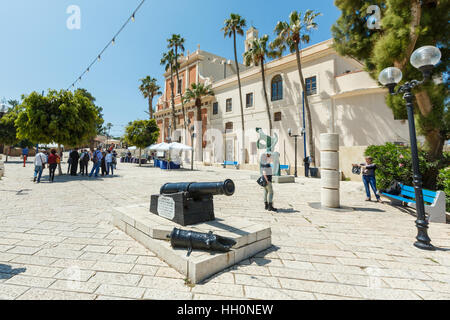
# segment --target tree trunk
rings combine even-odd
[[[143,166],[142,165],[141,160],[141,153],[142,149],[140,147],[139,149],[139,167]]]
[[[171,91],[172,109],[172,127],[174,132],[176,129],[176,117],[175,100],[174,89],[173,74],[173,70],[171,65]],[[170,134],[172,134],[171,132]]]
[[[58,166],[58,174],[59,176],[63,175],[61,165],[61,163],[59,163]],[[61,150],[61,146],[59,143],[58,145],[58,155],[60,155]]]
[[[183,97],[182,99],[183,92],[183,88],[181,88],[180,92],[182,108],[183,118],[183,123],[185,131],[185,132],[187,131],[186,116],[184,104]],[[178,89],[178,85],[180,81],[179,76],[179,72],[178,68],[176,68],[177,86],[177,91]],[[176,45],[175,50],[175,55],[177,58],[177,54],[178,48]],[[187,82],[187,79],[186,80]]]
[[[235,62],[236,66],[238,83],[239,91],[240,102],[241,116],[242,136],[241,139],[241,158],[240,163],[244,164],[246,163],[245,140],[245,131],[244,112],[243,103],[242,90],[241,83],[239,66],[237,54],[236,33],[235,29],[233,32],[234,38],[234,50]]]
[[[201,99],[197,99],[195,103],[197,111],[198,134],[197,138],[199,149],[198,147],[199,160],[202,161],[203,161],[203,127],[202,129],[203,124],[201,110]]]
[[[150,120],[153,119],[153,105],[152,107],[153,96],[150,96],[149,99],[149,110]]]
[[[410,41],[407,48],[405,52],[405,56],[403,60],[394,62],[394,66],[402,70],[406,65],[415,48],[419,35],[416,28],[420,27],[422,10],[421,4],[421,0],[411,0],[411,14],[410,37]]]
[[[308,98],[306,94],[306,86],[304,78],[302,71],[300,53],[298,45],[296,47],[296,53],[297,65],[300,79],[301,87],[303,91],[304,94],[305,106],[307,113],[308,136],[308,141],[311,160],[312,160],[311,164],[314,168],[315,166],[315,151],[313,131],[311,111]]]
[[[270,107],[267,94],[266,85],[265,74],[264,63],[264,59],[261,59],[261,70],[263,83],[263,87],[266,105],[267,112],[268,116],[269,124],[269,136],[272,136],[272,123],[271,116]]]

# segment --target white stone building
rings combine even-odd
[[[362,154],[368,145],[390,142],[405,143],[409,141],[407,123],[402,120],[395,120],[392,112],[385,102],[386,89],[382,88],[363,69],[363,65],[356,60],[340,56],[332,47],[332,39],[306,48],[301,51],[302,67],[307,86],[307,96],[311,107],[316,159],[316,165],[320,168],[320,150],[319,139],[320,133],[333,132],[340,134],[341,156],[341,169],[347,177],[351,177],[351,164],[362,160]],[[257,169],[259,154],[263,151],[256,150],[257,128],[262,128],[268,133],[269,124],[264,96],[260,66],[241,69],[242,94],[244,107],[246,163],[240,158],[241,138],[241,116],[237,75],[233,72],[225,77],[217,78],[217,71],[202,68],[201,78],[210,80],[216,97],[205,99],[202,111],[204,131],[203,156],[195,159],[211,165],[218,165],[225,160],[239,162],[243,168]],[[292,129],[293,134],[301,133],[303,125],[302,98],[295,54],[290,54],[281,58],[269,62],[265,65],[267,90],[274,133],[278,133],[279,141],[276,149],[280,154],[281,164],[294,168],[294,139],[288,136],[288,128]],[[304,146],[302,137],[298,141],[298,160],[299,174],[303,173]],[[157,112],[157,118],[161,123],[165,117],[168,122],[171,116],[168,107]],[[245,42],[258,35],[255,30],[250,29]],[[170,104],[170,95],[161,98]],[[192,118],[196,120],[195,109],[191,109]],[[201,145],[196,144],[197,152]]]

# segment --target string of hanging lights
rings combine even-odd
[[[81,81],[84,75],[88,73],[92,67],[96,62],[100,62],[101,58],[103,54],[108,48],[111,45],[115,45],[117,37],[123,30],[130,21],[135,22],[135,20],[136,14],[146,0],[142,0],[140,4],[138,6],[133,12],[131,16],[130,16],[119,30],[107,44],[103,49],[84,71],[67,89],[68,90],[72,88],[75,88],[76,83]]]

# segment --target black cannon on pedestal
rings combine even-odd
[[[223,182],[205,183],[170,183],[163,185],[160,191],[160,195],[153,195],[151,198],[150,212],[177,223],[183,226],[187,226],[209,221],[215,220],[213,198],[213,196],[221,195],[232,196],[235,191],[235,185],[233,181],[229,179]]]

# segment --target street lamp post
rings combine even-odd
[[[292,133],[292,129],[289,128],[288,131],[289,136],[294,138],[295,142],[295,174],[294,174],[296,178],[298,177],[297,162],[297,140],[298,138],[303,136],[304,134],[304,129],[302,129],[302,131],[300,135],[293,135]]]
[[[191,127],[191,121],[189,118],[187,122],[188,126],[188,129],[191,135],[191,171],[195,170],[194,169],[194,149],[195,127],[193,124]]]
[[[441,53],[438,48],[431,46],[426,46],[418,49],[412,54],[410,62],[413,66],[421,71],[424,79],[422,81],[414,80],[401,85],[396,92],[395,88],[402,79],[403,75],[400,69],[394,67],[386,68],[380,73],[379,82],[388,87],[391,95],[395,95],[403,93],[407,108],[411,148],[412,162],[415,191],[417,215],[416,225],[418,230],[417,241],[414,245],[419,249],[432,251],[435,250],[427,233],[429,224],[426,217],[423,197],[422,182],[422,177],[420,173],[414,113],[413,96],[412,89],[430,80],[433,67],[438,64],[441,58]]]

